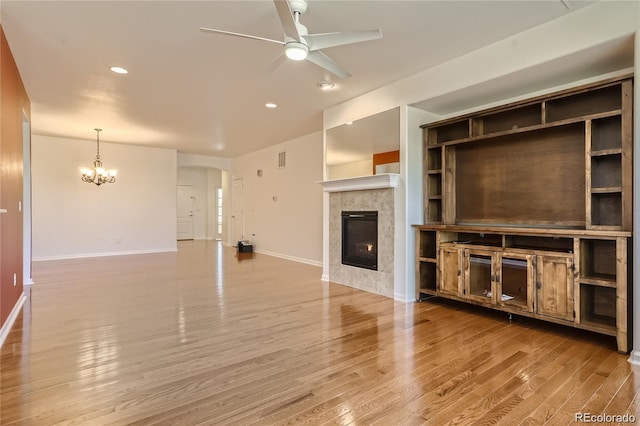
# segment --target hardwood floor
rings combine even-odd
[[[577,412],[640,416],[638,369],[627,362],[627,356],[616,353],[615,339],[518,317],[510,322],[505,314],[445,301],[406,304],[339,285],[320,282],[320,268],[262,255],[240,255],[211,241],[180,242],[178,253],[155,254],[40,262],[34,263],[34,282],[23,310],[0,353],[0,424],[4,425],[100,425],[147,424],[172,425],[327,424],[331,425],[572,424]]]

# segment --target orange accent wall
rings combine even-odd
[[[376,172],[376,166],[380,164],[385,164],[399,162],[399,150],[395,150],[397,151],[393,151],[375,154],[373,156],[373,174],[377,173]]]
[[[23,201],[23,113],[30,121],[30,102],[3,30],[0,24],[0,167],[0,208],[9,211],[0,215],[0,327],[4,324],[23,291],[23,213],[18,210],[18,204]],[[13,285],[13,275],[16,274],[16,286]]]

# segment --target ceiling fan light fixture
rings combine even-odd
[[[297,42],[292,41],[287,43],[285,47],[285,53],[287,58],[298,61],[306,59],[309,50],[307,46],[303,43]]]
[[[113,72],[119,74],[127,74],[128,72],[128,70],[122,67],[117,66],[113,66],[109,69]]]

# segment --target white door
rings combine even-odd
[[[244,207],[243,184],[243,179],[234,179],[232,189],[232,240],[234,244],[243,239],[244,225]]]
[[[186,240],[193,239],[194,233],[193,215],[194,197],[194,187],[189,185],[177,185],[177,240]]]

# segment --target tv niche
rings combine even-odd
[[[344,211],[341,213],[342,221],[342,264],[377,271],[378,267],[378,211]]]

